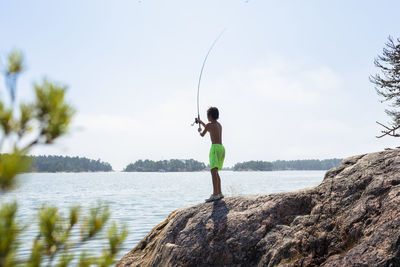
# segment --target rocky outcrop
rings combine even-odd
[[[400,149],[350,157],[344,160],[335,168],[327,172],[322,183],[315,187],[295,192],[241,197],[231,197],[212,203],[205,203],[172,212],[165,221],[154,227],[150,233],[140,241],[138,245],[118,262],[117,267],[138,266],[326,266],[400,266]]]

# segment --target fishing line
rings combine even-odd
[[[197,89],[197,111],[198,115],[196,119],[195,117],[195,121],[192,125],[192,126],[195,124],[199,124],[199,129],[198,127],[199,132],[201,130],[201,126],[199,123],[200,119],[199,104],[200,89],[202,76],[205,65],[209,55],[212,50],[225,31],[227,29],[223,29],[221,32],[214,41],[208,51],[204,59],[200,72]]]

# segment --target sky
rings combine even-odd
[[[212,42],[225,27],[225,32],[212,51],[205,66],[200,93],[201,118],[205,120],[207,107],[216,106],[220,109],[220,121],[223,127],[223,143],[226,148],[225,166],[248,160],[276,160],[340,158],[398,146],[400,140],[393,138],[374,138],[382,130],[374,121],[391,122],[384,112],[387,104],[381,102],[368,78],[377,71],[373,64],[374,58],[381,53],[388,36],[400,37],[399,1],[346,1],[342,0],[332,1],[203,0],[199,1],[176,0],[107,1],[103,0],[37,1],[0,1],[0,56],[3,63],[7,53],[16,48],[24,52],[27,68],[18,82],[18,97],[20,101],[29,101],[32,97],[32,84],[45,78],[68,85],[67,100],[77,111],[68,134],[50,146],[41,146],[34,149],[33,154],[50,154],[88,157],[110,162],[115,170],[121,170],[128,164],[139,159],[195,159],[207,163],[210,144],[209,137],[200,138],[195,126],[190,126],[197,114],[196,99],[198,78],[202,62]],[[3,97],[5,88],[4,79],[0,78],[0,89]]]

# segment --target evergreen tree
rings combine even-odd
[[[375,66],[379,69],[378,73],[370,77],[370,81],[374,84],[377,94],[383,98],[382,102],[390,102],[391,109],[386,109],[385,111],[392,121],[389,126],[378,122],[377,123],[383,127],[382,134],[376,137],[380,138],[387,135],[395,137],[400,137],[400,134],[396,132],[400,127],[400,51],[400,37],[395,41],[390,35],[382,54],[377,57],[374,61]]]

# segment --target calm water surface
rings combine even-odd
[[[5,195],[0,195],[0,202],[17,200],[19,204],[19,211],[18,215],[21,221],[30,225],[21,237],[23,245],[19,253],[21,257],[27,257],[32,240],[37,232],[36,219],[39,207],[43,204],[56,205],[65,215],[68,207],[79,204],[86,208],[94,205],[99,200],[107,201],[112,212],[111,219],[127,224],[130,233],[119,256],[120,258],[131,249],[157,224],[164,220],[173,210],[203,202],[212,192],[211,178],[209,172],[175,173],[132,173],[113,172],[109,173],[59,173],[53,174],[45,173],[25,174],[20,176],[20,186],[15,190]],[[225,171],[220,173],[222,184],[222,190],[225,196],[240,195],[249,195],[291,191],[314,186],[320,183],[323,179],[324,171],[285,171],[263,172],[237,172]],[[85,249],[99,253],[106,244],[98,238],[89,243]],[[79,232],[77,231],[73,233],[72,239],[79,237]]]

